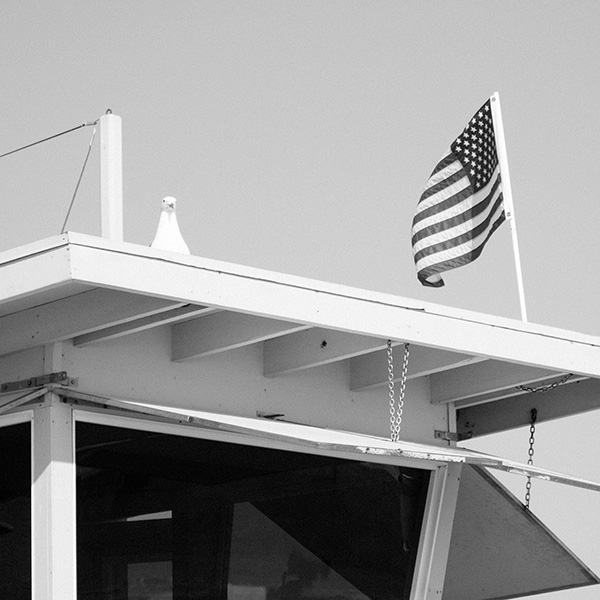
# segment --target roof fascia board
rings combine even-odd
[[[600,339],[594,337],[537,325],[461,311],[448,311],[395,296],[370,292],[252,269],[248,269],[167,252],[151,251],[128,244],[112,244],[111,248],[104,241],[103,247],[77,243],[71,244],[72,276],[77,282],[197,304],[384,339],[407,342],[479,356],[552,369],[558,372],[570,372],[600,378]]]
[[[69,246],[70,240],[70,234],[67,233],[41,240],[28,244],[0,252],[0,268],[9,263],[29,258],[38,254],[46,253],[57,248]]]
[[[41,242],[0,254],[0,279],[3,283],[0,287],[0,303],[16,300],[72,282],[69,246],[64,235],[50,240],[45,245]]]
[[[0,253],[0,269],[5,262],[21,258],[25,258],[60,247],[85,248],[143,258],[235,276],[247,279],[276,283],[288,287],[313,290],[332,295],[355,298],[376,303],[380,303],[459,320],[478,322],[501,328],[523,330],[594,345],[600,345],[600,338],[578,332],[462,309],[437,304],[394,295],[277,272],[205,258],[158,250],[141,245],[123,242],[115,242],[104,238],[71,232],[67,233],[4,252]]]
[[[571,340],[592,345],[600,345],[600,337],[564,329],[473,311],[446,306],[396,295],[338,284],[217,260],[154,249],[149,247],[123,242],[115,242],[102,238],[69,232],[68,237],[69,245],[73,247],[89,248],[154,260],[239,277],[245,279],[262,281],[287,287],[312,290],[335,296],[355,298],[363,300],[460,320],[482,323],[500,328],[531,332],[552,337]]]
[[[437,306],[404,298],[255,269],[78,234],[69,233],[0,254],[0,267],[3,283],[0,302],[21,297],[70,282],[121,290],[173,300],[177,302],[198,304],[320,327],[469,354],[600,378],[600,338],[523,322]]]

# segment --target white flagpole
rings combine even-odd
[[[506,217],[510,224],[513,246],[513,250],[516,269],[518,287],[522,321],[527,322],[527,315],[524,292],[519,250],[510,178],[506,148],[499,95],[496,91],[491,98],[491,104],[497,151],[500,169],[504,204]]]

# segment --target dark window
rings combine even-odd
[[[80,423],[77,427],[78,584],[80,600],[200,600],[367,599],[380,600],[409,598],[428,481],[427,471],[169,435]]]
[[[0,598],[15,600],[31,600],[31,423],[24,423],[0,428]]]

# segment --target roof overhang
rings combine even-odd
[[[509,410],[507,428],[527,424],[529,415],[520,385],[542,385],[560,380],[566,374],[573,374],[568,383],[544,395],[550,419],[600,407],[600,339],[581,334],[333,284],[73,233],[68,233],[0,254],[0,328],[0,356],[71,338],[75,346],[90,344],[166,324],[173,324],[172,360],[184,361],[265,340],[265,376],[275,376],[340,360],[351,360],[351,390],[361,390],[387,383],[384,354],[387,338],[395,344],[411,343],[409,378],[429,376],[432,404],[453,403],[458,409],[459,435],[477,435],[499,430],[496,411],[518,396],[522,410]],[[303,351],[325,332],[331,343],[316,356]],[[196,327],[205,328],[190,342],[189,333]],[[576,381],[584,392],[574,395]]]
[[[448,308],[386,294],[367,291],[246,267],[77,234],[69,233],[0,254],[0,270],[3,284],[0,290],[0,316],[20,311],[25,308],[71,297],[93,289],[112,291],[115,297],[121,292],[164,300],[176,304],[208,305],[215,308],[385,339],[389,339],[515,363],[542,367],[560,372],[572,372],[591,377],[600,377],[600,340],[594,337],[519,321]],[[140,309],[138,317],[160,309],[157,304],[154,309]]]

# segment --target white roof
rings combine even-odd
[[[388,294],[374,292],[78,234],[69,233],[0,253],[0,299],[0,356],[67,339],[79,346],[130,334],[161,325],[179,323],[210,312],[218,337],[192,346],[174,327],[172,358],[177,361],[227,350],[269,339],[271,351],[265,353],[265,376],[278,375],[341,360],[352,360],[351,391],[385,384],[380,368],[387,338],[395,344],[411,343],[411,367],[408,378],[429,377],[432,404],[452,403],[458,410],[458,431],[464,436],[479,435],[528,423],[530,402],[522,385],[552,387],[544,396],[544,418],[556,418],[600,407],[600,338],[538,325],[425,303]],[[337,343],[317,354],[303,354],[299,336],[320,336],[324,332]],[[509,401],[518,399],[518,411]]]

